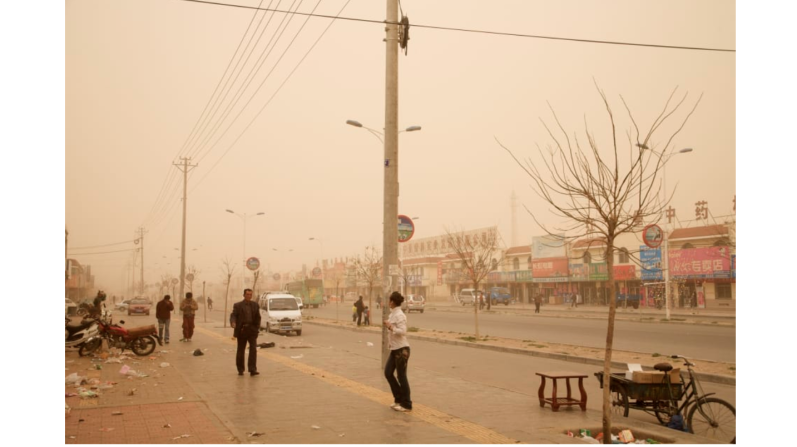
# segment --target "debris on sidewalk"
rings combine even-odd
[[[68,385],[74,386],[78,386],[82,384],[83,380],[87,379],[86,378],[85,376],[80,376],[76,373],[73,373],[68,376],[67,375],[64,382]]]
[[[167,362],[162,362],[160,365],[161,368],[165,368],[170,366],[171,365]]]
[[[113,363],[117,363],[121,364],[122,362],[120,358],[116,357],[114,357],[106,359],[104,363],[109,364]]]
[[[100,428],[99,431],[105,432],[109,432],[114,430],[114,428]]]
[[[122,415],[124,414],[120,411],[115,411],[110,414],[114,416]]]
[[[304,355],[300,354],[297,356],[291,356],[292,359],[299,359],[304,357],[302,356]]]
[[[273,342],[265,342],[257,345],[258,348],[270,348],[275,347],[275,343]]]
[[[369,347],[373,347],[375,345],[371,342],[367,342],[367,346]]]
[[[171,428],[171,425],[167,423],[168,424],[165,424],[161,427],[164,428]]]
[[[345,433],[342,433],[337,436],[341,437],[344,437],[345,435]]]
[[[183,399],[182,395],[181,397],[180,397],[176,400],[181,401],[183,400]]]
[[[132,396],[135,395],[135,394],[137,390],[138,389],[134,388],[130,390],[127,394],[128,396]]]
[[[320,429],[322,427],[315,425],[313,425],[310,427],[316,430]]]
[[[125,375],[130,371],[130,367],[126,364],[122,366],[119,371],[120,374]]]
[[[264,435],[266,433],[258,432],[250,432],[252,433],[247,433],[247,436],[250,437],[259,437]]]
[[[187,438],[191,436],[188,434],[185,434],[178,436],[171,439],[175,440],[183,438]]]
[[[71,407],[67,404],[65,402],[65,416],[69,416],[69,415],[71,411]]]
[[[85,399],[86,398],[98,398],[99,394],[95,392],[81,387],[82,388],[78,388],[78,394],[81,398]]]
[[[204,352],[200,349],[198,348],[193,351],[193,356],[200,356],[204,355]]]

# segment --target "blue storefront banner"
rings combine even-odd
[[[736,256],[734,253],[731,257],[731,264],[732,274],[732,278],[736,279]]]
[[[642,270],[641,275],[641,280],[663,280],[662,267],[662,261],[661,248],[657,248],[653,249],[644,245],[640,247],[640,258]]]

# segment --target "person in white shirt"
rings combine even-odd
[[[385,376],[390,386],[394,399],[394,403],[391,408],[397,411],[404,412],[412,410],[412,402],[410,398],[410,388],[407,377],[407,367],[410,354],[410,347],[406,337],[407,329],[407,318],[400,308],[405,298],[398,292],[393,292],[389,298],[389,306],[391,310],[388,320],[382,322],[389,331],[389,347],[390,353],[385,368]]]

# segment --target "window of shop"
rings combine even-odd
[[[528,265],[527,269],[530,270],[532,270],[532,259],[530,255],[527,259],[527,263]]]
[[[590,253],[589,252],[585,252],[583,256],[583,260],[584,264],[587,264],[591,263],[592,258]]]
[[[520,263],[518,258],[516,256],[513,261],[513,270],[519,270]]]
[[[625,264],[629,263],[629,253],[627,249],[623,248],[622,247],[618,253],[618,263],[621,264]]]
[[[717,299],[728,299],[728,300],[732,299],[732,295],[731,284],[715,284],[716,296]]]
[[[691,249],[695,248],[693,244],[690,243],[686,243],[680,248],[685,249]]]

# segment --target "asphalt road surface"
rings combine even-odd
[[[617,320],[615,324],[614,347],[619,350],[635,351],[644,353],[677,354],[696,359],[730,362],[736,362],[735,327],[649,322],[633,322]],[[607,322],[603,319],[546,317],[544,307],[541,314],[479,313],[480,335],[486,335],[599,348],[604,348]],[[423,314],[415,312],[408,315],[409,325],[417,328],[474,333],[474,313],[432,309],[432,304]],[[316,309],[305,309],[305,314],[334,319],[337,314],[342,321],[351,321],[351,303],[342,303],[337,311],[335,303]],[[374,309],[372,313],[372,324],[380,324],[381,309]]]

